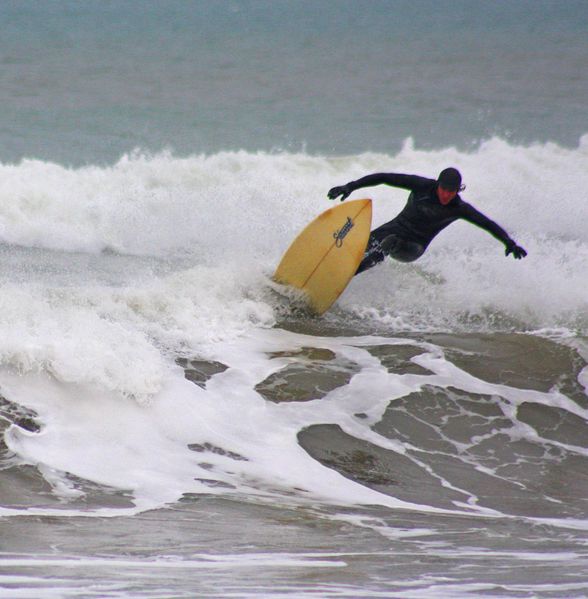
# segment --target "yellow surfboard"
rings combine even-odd
[[[322,213],[299,234],[285,253],[273,277],[276,282],[294,287],[305,292],[310,310],[319,315],[323,314],[336,300],[344,290],[355,273],[364,255],[371,229],[372,207],[370,199],[362,199],[342,203]]]

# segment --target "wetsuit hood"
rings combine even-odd
[[[459,191],[463,190],[461,174],[458,170],[452,167],[450,167],[443,170],[439,175],[437,181],[437,185],[442,187],[447,190],[454,191]]]

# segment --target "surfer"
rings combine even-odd
[[[417,260],[425,251],[436,235],[454,221],[461,219],[478,226],[489,233],[505,245],[505,256],[512,254],[515,259],[524,258],[528,253],[520,246],[496,223],[461,199],[459,192],[465,190],[459,170],[450,167],[443,170],[435,180],[413,175],[390,173],[378,173],[370,175],[329,190],[328,197],[332,200],[340,196],[342,202],[354,191],[361,188],[384,184],[409,190],[411,192],[404,208],[395,218],[371,232],[364,258],[358,268],[356,275],[382,262],[387,255],[401,262],[411,262]]]

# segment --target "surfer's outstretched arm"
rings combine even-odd
[[[409,190],[412,190],[425,184],[434,182],[420,176],[394,173],[375,173],[350,182],[342,186],[335,187],[328,191],[328,195],[329,199],[335,199],[341,195],[340,201],[343,201],[354,191],[361,188],[374,186],[384,184]]]
[[[506,232],[506,231],[495,222],[477,210],[472,205],[463,202],[464,212],[463,219],[481,228],[489,233],[505,245],[505,256],[512,254],[515,259],[519,259],[524,258],[527,254],[526,250],[515,242]]]

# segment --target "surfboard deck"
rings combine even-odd
[[[371,228],[372,204],[370,199],[361,199],[342,203],[323,212],[303,229],[284,254],[273,276],[274,281],[303,291],[310,311],[318,315],[323,314],[334,303],[344,290],[355,273],[365,253]]]

